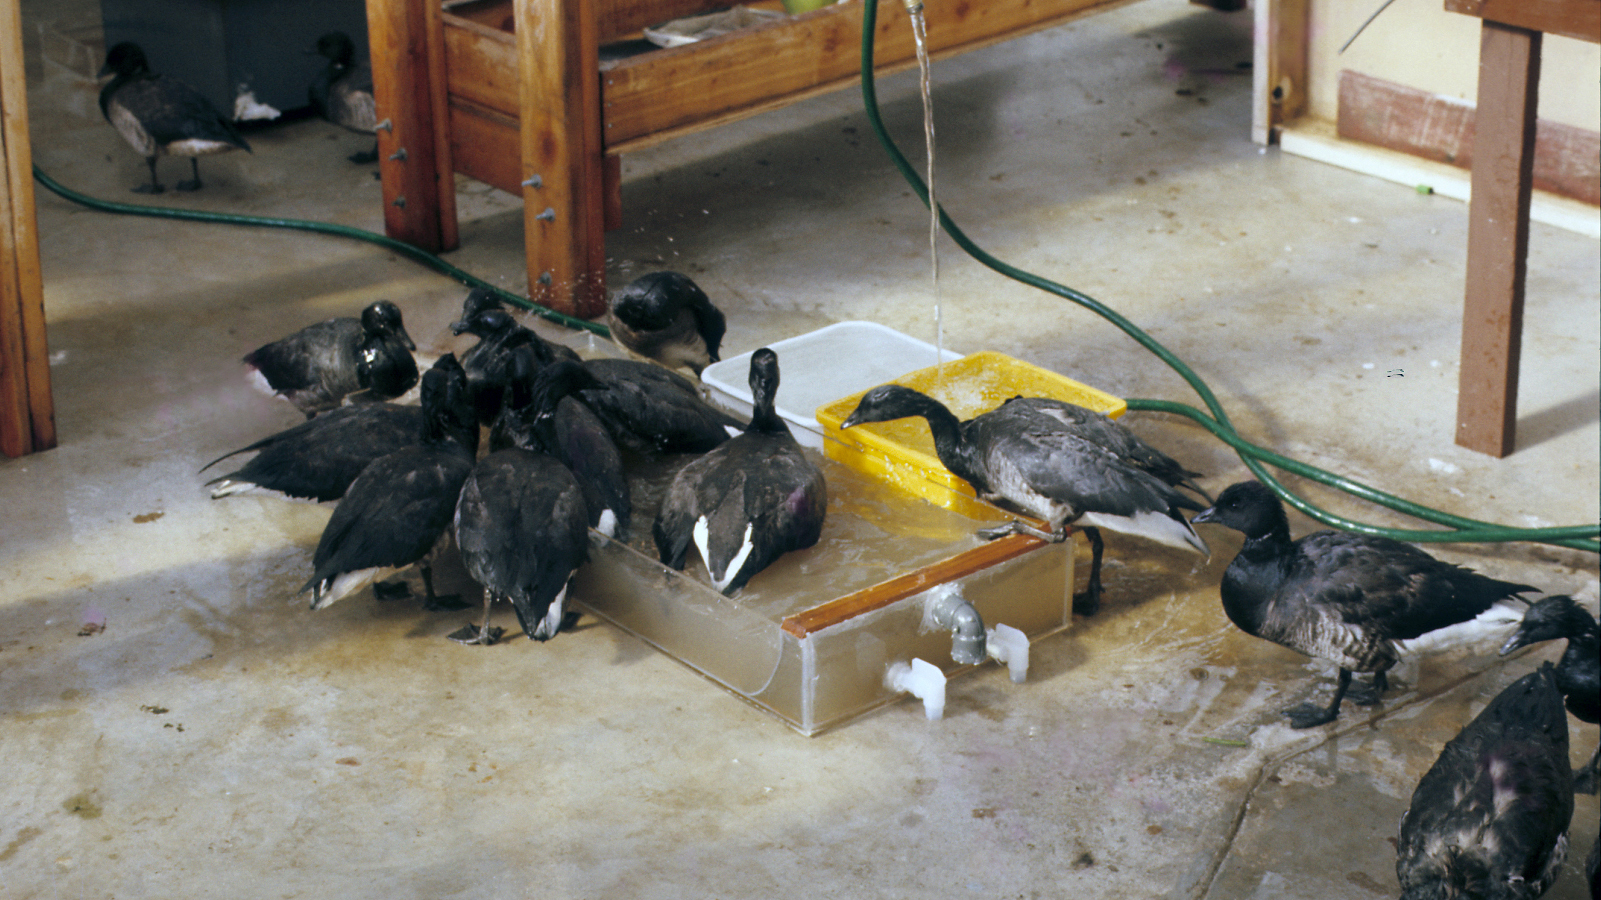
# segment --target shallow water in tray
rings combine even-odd
[[[950,557],[980,543],[973,533],[985,523],[943,509],[807,450],[808,455],[823,471],[829,491],[828,512],[821,538],[813,548],[786,554],[730,599],[735,604],[775,621]],[[651,527],[671,476],[692,457],[682,456],[655,460],[629,459],[634,518],[629,546],[651,560],[658,560]],[[703,562],[692,546],[683,574],[713,592]]]

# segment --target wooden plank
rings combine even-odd
[[[11,457],[52,448],[57,442],[50,378],[32,177],[20,8],[14,0],[4,0],[0,17],[8,25],[0,31],[0,151],[4,157],[4,177],[0,181],[0,451]]]
[[[593,5],[587,0],[531,0],[514,4],[521,90],[520,112],[525,238],[531,300],[558,311],[585,318],[601,315],[605,307],[603,179],[597,46]]]
[[[451,101],[449,112],[452,155],[456,171],[516,195],[522,195],[521,135],[519,123],[515,117],[456,98]]]
[[[1478,163],[1473,167],[1456,438],[1458,445],[1503,458],[1514,450],[1518,382],[1540,58],[1541,33],[1485,22],[1482,27],[1478,92],[1479,117],[1476,136]]]
[[[428,33],[423,6],[435,0],[367,0],[368,20],[377,118],[389,124],[377,133],[385,217],[385,234],[432,252],[446,249],[442,227],[441,184],[453,184],[453,173],[438,169],[435,120],[430,75]],[[447,207],[453,216],[453,196]]]
[[[1476,108],[1462,101],[1344,69],[1339,76],[1337,131],[1341,138],[1355,140],[1467,169],[1472,167]],[[1533,188],[1593,204],[1601,204],[1601,133],[1547,120],[1537,120],[1533,169]]]
[[[447,15],[442,18],[445,53],[445,72],[450,96],[502,112],[516,118],[520,109],[519,93],[520,83],[517,67],[517,47],[515,38],[510,32],[491,29],[470,20]]]
[[[1601,42],[1601,0],[1445,0],[1444,8],[1448,11],[1470,15],[1501,24],[1593,42]]]
[[[1017,557],[1044,544],[1040,539],[1026,535],[1014,534],[978,546],[955,556],[787,617],[780,625],[785,632],[800,638],[875,610],[883,608],[940,584],[966,576]]]
[[[422,5],[426,45],[428,50],[428,76],[425,80],[433,130],[433,161],[429,168],[434,177],[433,194],[437,207],[440,250],[455,250],[459,245],[459,226],[456,209],[455,184],[448,106],[448,78],[445,74],[445,54],[441,5],[435,0],[430,0]]]
[[[862,5],[851,3],[752,27],[723,37],[607,63],[602,70],[606,146],[612,152],[653,136],[677,134],[854,83],[859,78]],[[1034,0],[1024,3],[933,3],[925,6],[932,52],[939,56],[963,52],[1119,5],[1122,0]],[[910,64],[916,59],[907,14],[901,3],[879,3],[874,64],[882,70]]]
[[[1252,140],[1261,145],[1276,143],[1278,130],[1283,124],[1305,114],[1309,79],[1309,0],[1259,0],[1255,7],[1255,38],[1253,56],[1253,91]]]

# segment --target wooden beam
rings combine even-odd
[[[0,452],[13,457],[55,447],[56,437],[48,361],[29,138],[20,8],[17,0],[0,0],[0,77],[0,151],[4,164],[0,179]]]
[[[1255,6],[1255,37],[1253,57],[1253,91],[1252,140],[1261,145],[1277,143],[1279,129],[1283,124],[1305,114],[1309,79],[1310,0],[1260,0]]]
[[[1456,443],[1500,458],[1514,450],[1517,397],[1542,33],[1485,21],[1482,26],[1474,164],[1472,171],[1465,302],[1461,351]]]
[[[513,7],[519,71],[522,180],[530,299],[557,311],[588,319],[605,310],[604,235],[604,178],[598,50],[594,4],[588,0],[516,0]]]
[[[445,130],[442,86],[437,92],[431,82],[444,82],[442,71],[434,78],[434,66],[442,66],[443,51],[437,22],[431,30],[428,17],[439,18],[438,0],[367,0],[369,37],[379,129],[378,142],[387,236],[433,252],[455,248],[456,218],[454,200],[454,180]]]
[[[1470,15],[1505,25],[1593,42],[1601,42],[1601,0],[1445,0],[1444,8],[1448,11]]]

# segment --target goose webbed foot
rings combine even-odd
[[[195,158],[191,158],[193,179],[178,182],[175,186],[176,190],[182,192],[191,192],[199,189],[203,186],[198,173],[198,163]]]
[[[1340,668],[1336,689],[1333,697],[1327,706],[1321,707],[1309,702],[1283,710],[1283,714],[1288,717],[1292,728],[1303,729],[1319,726],[1336,720],[1339,714],[1339,707],[1350,686],[1352,674],[1348,669]]]
[[[1099,610],[1102,591],[1099,583],[1094,583],[1086,591],[1073,594],[1072,612],[1076,615],[1083,616],[1091,616],[1096,614]]]
[[[1382,695],[1389,687],[1386,674],[1382,671],[1375,673],[1370,684],[1353,684],[1345,694],[1354,703],[1360,706],[1374,706],[1380,703]]]
[[[1325,708],[1309,702],[1283,710],[1282,714],[1289,718],[1291,727],[1295,729],[1303,729],[1315,727],[1335,721],[1338,717],[1338,703]]]
[[[1013,520],[1003,524],[979,529],[975,534],[980,538],[987,541],[991,541],[1013,534],[1026,534],[1050,543],[1059,543],[1066,539],[1068,534],[1065,528],[1054,531],[1046,531],[1019,520]]]
[[[489,646],[498,642],[504,633],[504,629],[500,627],[489,627],[486,619],[484,626],[475,626],[469,623],[446,636],[451,640],[468,646]]]
[[[420,569],[426,591],[423,606],[425,610],[432,612],[448,612],[459,611],[469,608],[470,604],[462,600],[460,594],[436,594],[433,586],[431,567],[425,565]]]

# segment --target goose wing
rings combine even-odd
[[[419,560],[432,548],[451,521],[461,487],[472,468],[472,458],[458,448],[411,447],[388,455],[373,462],[355,481],[325,527],[314,557],[315,573],[306,588],[340,573],[382,566],[399,567]]]

